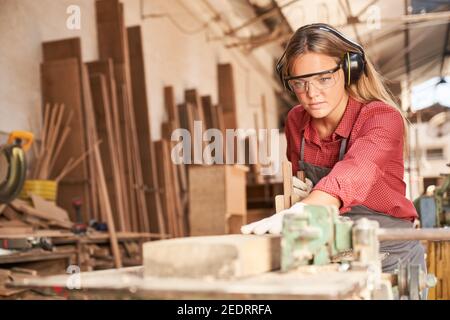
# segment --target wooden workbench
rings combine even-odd
[[[324,299],[360,299],[361,293],[364,291],[368,276],[367,272],[339,272],[334,265],[321,267],[315,266],[306,266],[301,270],[287,273],[271,272],[243,279],[225,280],[200,279],[163,278],[143,277],[143,266],[136,267],[81,273],[80,278],[81,289],[77,290],[66,288],[67,283],[77,284],[77,275],[67,275],[21,279],[7,286],[18,288],[37,288],[55,296],[62,296],[72,299]]]

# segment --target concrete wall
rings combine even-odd
[[[263,48],[254,54],[259,57],[259,64],[267,69],[262,73],[255,68],[246,55],[235,49],[226,49],[221,41],[207,41],[207,36],[212,34],[212,30],[191,34],[184,34],[167,18],[154,18],[141,20],[140,0],[125,0],[125,18],[127,26],[141,25],[143,30],[147,91],[150,107],[152,134],[153,139],[160,138],[160,124],[165,118],[162,93],[164,85],[172,85],[175,89],[177,103],[182,102],[185,89],[196,88],[201,95],[210,94],[213,98],[213,103],[217,103],[217,63],[230,62],[234,65],[238,112],[238,125],[243,128],[254,127],[254,113],[258,114],[260,127],[262,120],[260,104],[262,94],[266,94],[269,127],[276,127],[276,107],[272,84],[269,80],[273,61]],[[29,129],[32,121],[32,131],[36,131],[40,112],[40,90],[39,65],[42,60],[41,42],[70,37],[81,37],[84,62],[98,59],[97,39],[95,23],[95,0],[0,0],[0,130],[6,132],[16,129]],[[195,7],[201,0],[184,1],[172,0],[145,0],[144,5],[144,13],[169,13],[183,29],[192,30],[198,28],[210,13],[200,12]],[[68,16],[66,12],[68,5],[78,5],[81,9],[81,30],[70,30],[65,26]]]

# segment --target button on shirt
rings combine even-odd
[[[295,107],[289,112],[286,120],[285,131],[287,142],[287,157],[292,163],[294,175],[299,169],[298,162],[300,158],[300,146],[303,134],[305,138],[304,160],[314,165],[332,168],[329,174],[317,183],[312,190],[320,190],[334,196],[342,201],[341,213],[349,212],[352,206],[362,205],[381,213],[412,221],[417,217],[417,213],[411,201],[406,198],[406,185],[403,179],[404,172],[403,149],[403,134],[404,130],[403,119],[399,111],[384,102],[378,101],[362,103],[349,96],[346,109],[341,120],[332,135],[325,139],[321,139],[308,114],[301,105]],[[342,161],[338,161],[341,138],[348,138],[347,151]]]

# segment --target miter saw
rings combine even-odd
[[[7,143],[0,147],[0,204],[8,203],[18,196],[24,184],[26,177],[27,165],[25,153],[30,147],[33,141],[33,134],[25,131],[13,131],[9,136]]]

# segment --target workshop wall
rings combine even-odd
[[[265,67],[266,71],[257,70],[247,56],[235,49],[226,49],[220,41],[207,41],[207,35],[212,32],[204,30],[193,34],[186,34],[169,19],[163,17],[141,20],[140,0],[128,0],[124,2],[126,26],[141,25],[144,41],[145,64],[147,81],[147,92],[151,114],[152,139],[156,140],[161,136],[160,127],[165,118],[162,93],[164,85],[172,85],[175,89],[177,103],[183,102],[185,89],[196,88],[201,95],[210,94],[217,104],[217,64],[231,62],[234,68],[239,128],[254,128],[254,113],[258,114],[259,127],[263,125],[261,110],[261,94],[266,96],[268,127],[275,128],[277,124],[277,111],[273,89],[273,81],[269,79],[273,62],[264,49],[258,49],[256,54],[260,65]],[[2,52],[0,56],[0,130],[6,132],[18,129],[30,129],[36,131],[40,112],[40,90],[39,65],[42,61],[41,42],[71,37],[81,37],[83,56],[85,62],[98,59],[94,0],[24,0],[20,1],[8,0],[0,0],[0,45]],[[191,13],[177,1],[152,0],[143,2],[144,13],[169,13],[183,29],[192,30],[200,27],[205,18],[193,8]],[[69,5],[78,5],[81,10],[81,30],[69,30],[66,26],[66,21],[69,15],[66,11]]]

